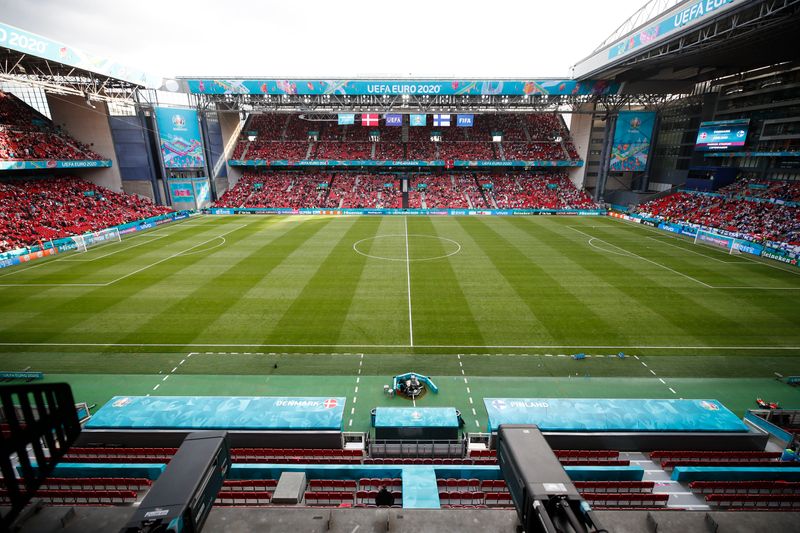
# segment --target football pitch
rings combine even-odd
[[[432,376],[442,391],[420,398],[419,405],[458,407],[473,431],[486,426],[483,397],[651,397],[716,398],[741,414],[758,395],[791,408],[800,405],[800,391],[775,380],[773,374],[800,375],[800,269],[708,247],[654,229],[603,217],[442,217],[206,216],[159,227],[82,253],[69,253],[0,271],[0,371],[30,369],[46,372],[46,380],[71,382],[77,400],[101,404],[114,395],[241,395],[346,396],[346,429],[367,430],[370,407],[407,404],[382,396],[393,375],[411,370]]]

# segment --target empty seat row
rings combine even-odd
[[[800,494],[758,494],[754,495],[744,494],[708,494],[705,499],[709,504],[720,507],[730,508],[734,507],[739,508],[774,509],[791,509],[800,508]]]
[[[554,450],[554,453],[559,460],[569,459],[574,460],[584,459],[591,460],[614,460],[619,458],[619,451],[613,450]]]
[[[126,504],[132,503],[136,501],[137,495],[135,491],[125,490],[120,491],[106,490],[40,490],[36,492],[36,497],[48,503],[55,504],[78,505],[103,505]],[[0,490],[0,503],[10,503],[8,491],[4,490]]]
[[[231,505],[248,506],[270,504],[273,493],[266,491],[230,491],[222,490],[217,495],[215,505]]]
[[[778,468],[785,467],[797,467],[797,462],[786,462],[765,460],[755,461],[749,461],[727,460],[723,459],[715,460],[686,460],[667,460],[661,461],[661,467],[665,469],[670,469],[679,466],[714,466],[737,467],[774,467]]]
[[[580,495],[592,505],[608,507],[655,507],[665,505],[669,498],[669,494],[637,493],[613,493],[609,492],[603,493],[592,493],[584,492]]]
[[[481,480],[477,479],[449,478],[441,478],[437,479],[438,490],[451,491],[475,491],[482,490],[481,484]]]
[[[314,457],[240,457],[232,457],[232,462],[240,464],[246,463],[259,464],[362,464],[362,459],[358,457],[328,457],[326,458]]]
[[[464,459],[442,458],[367,458],[363,460],[363,464],[381,465],[388,464],[444,465],[492,465],[496,464],[496,458],[470,458]]]
[[[149,479],[143,478],[47,478],[42,484],[40,489],[55,490],[66,490],[70,489],[89,490],[131,490],[138,491],[149,487],[152,483]],[[0,486],[5,486],[4,480],[0,479]]]
[[[320,479],[311,479],[306,490],[310,492],[327,491],[355,491],[358,483],[354,480],[342,480]]]
[[[269,491],[275,489],[277,485],[277,480],[271,479],[255,479],[251,480],[224,480],[222,490],[231,492],[236,491]]]
[[[402,482],[401,478],[361,478],[358,483],[359,489],[364,490],[377,490],[381,487],[385,487],[391,491],[398,491],[402,490]]]
[[[288,458],[311,457],[319,458],[334,457],[356,457],[361,458],[363,454],[362,450],[352,449],[335,449],[291,448],[235,448],[231,450],[231,456],[236,459],[253,457],[280,458]]]
[[[135,455],[125,456],[121,455],[115,456],[98,457],[86,456],[75,456],[68,454],[62,458],[61,462],[68,463],[109,463],[113,464],[122,463],[168,463],[172,460],[172,455],[153,456]]]
[[[353,504],[355,501],[355,494],[351,491],[321,491],[317,492],[305,492],[305,501],[307,505],[339,505],[345,503]]]
[[[559,461],[564,466],[630,466],[630,460],[612,459],[594,459],[586,457],[588,458],[560,458]]]
[[[376,497],[379,491],[373,490],[358,490],[356,493],[356,501],[359,503],[368,503],[366,504],[374,503]],[[391,490],[396,505],[402,503],[402,492],[398,490]]]
[[[485,505],[486,494],[482,491],[440,491],[439,494],[440,504],[453,505]]]
[[[777,459],[781,457],[781,452],[751,451],[654,451],[650,452],[650,459],[672,460],[687,459],[697,460],[712,459],[722,459],[740,461],[748,461],[752,460],[756,461],[768,459]]]
[[[653,481],[577,481],[573,483],[579,492],[596,493],[651,493],[655,485]]]
[[[106,457],[111,456],[147,456],[151,457],[172,456],[177,452],[177,448],[147,448],[125,447],[73,447],[68,450],[67,454],[71,456]]]
[[[770,481],[695,481],[688,484],[693,491],[704,494],[800,494],[800,482]]]

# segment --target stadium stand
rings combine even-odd
[[[69,136],[66,132],[57,127],[48,119],[11,94],[0,91],[0,160],[98,160],[105,159],[90,148]]]
[[[725,231],[733,236],[755,240],[787,244],[792,247],[800,247],[800,206],[782,203],[788,197],[796,197],[798,187],[797,183],[784,182],[770,183],[767,189],[758,190],[765,201],[758,201],[740,196],[742,191],[748,191],[749,181],[744,183],[737,182],[726,188],[720,190],[719,196],[694,192],[679,192],[639,205],[636,212],[646,217],[692,225],[696,227]],[[770,196],[777,193],[778,197]]]
[[[362,160],[537,160],[579,160],[577,152],[569,140],[568,130],[560,117],[553,114],[533,114],[522,117],[514,115],[477,115],[471,128],[445,127],[441,128],[430,126],[408,128],[408,142],[403,141],[401,128],[378,126],[365,127],[360,125],[340,126],[334,123],[309,121],[296,114],[260,114],[252,116],[233,152],[233,159],[256,159],[297,161],[303,159]],[[441,142],[432,142],[431,137],[435,130],[441,134]],[[317,132],[319,141],[309,143],[310,132]],[[503,143],[492,142],[495,133],[503,138]],[[370,138],[371,132],[378,132],[379,141]]]
[[[61,238],[97,230],[170,212],[170,207],[155,205],[149,200],[137,196],[114,192],[75,177],[51,177],[43,178],[6,179],[0,183],[0,252],[33,245],[39,241]]]

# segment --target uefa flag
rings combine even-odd
[[[402,114],[385,114],[385,126],[403,126]]]
[[[426,114],[410,114],[410,126],[415,127],[422,127],[426,126]]]
[[[473,127],[474,123],[474,114],[457,114],[457,127]]]
[[[361,114],[361,126],[379,126],[378,119],[378,114]]]
[[[433,127],[450,127],[450,114],[434,114],[433,119]]]
[[[355,121],[355,113],[339,113],[338,116],[338,125],[353,125]]]

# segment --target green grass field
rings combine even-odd
[[[774,372],[800,375],[800,269],[707,247],[649,228],[602,217],[317,217],[242,216],[193,218],[81,253],[71,253],[0,271],[0,370],[38,369],[47,373],[47,379],[71,382],[77,399],[100,404],[115,394],[338,395],[347,397],[348,428],[366,430],[370,407],[406,402],[382,397],[382,387],[396,373],[412,370],[432,375],[443,390],[419,400],[425,405],[452,405],[462,410],[469,425],[485,427],[482,397],[501,396],[707,397],[719,399],[738,412],[752,406],[755,395],[799,407],[800,392],[774,380]],[[593,356],[580,362],[568,357],[579,351]]]

